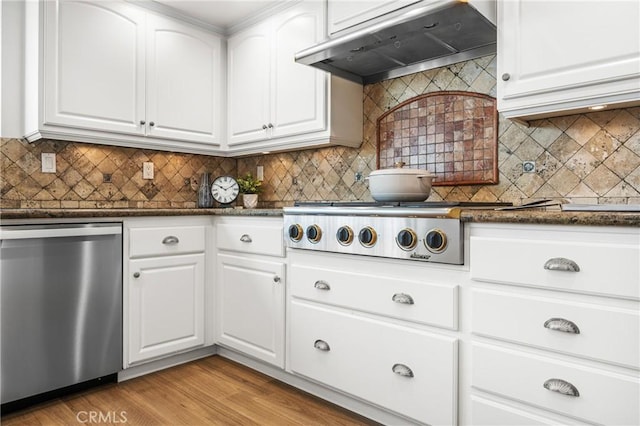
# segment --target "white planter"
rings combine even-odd
[[[245,208],[250,209],[255,208],[257,207],[258,199],[258,194],[243,194],[243,204]]]

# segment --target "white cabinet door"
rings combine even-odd
[[[269,26],[264,23],[253,28],[237,34],[228,39],[228,86],[229,144],[238,143],[266,138],[269,119],[270,74],[271,70],[270,61],[270,43]]]
[[[204,319],[205,255],[201,254],[152,258],[129,261],[129,364],[166,355],[204,345]]]
[[[273,62],[271,108],[271,122],[274,126],[271,137],[278,137],[301,133],[320,131],[326,129],[326,94],[327,74],[312,67],[296,63],[294,59],[295,53],[316,44],[323,39],[324,30],[323,19],[323,3],[318,1],[301,4],[278,16],[273,25]]]
[[[637,20],[640,15],[640,3],[636,1],[591,1],[578,4],[572,1],[550,1],[515,0],[498,2],[499,21],[498,28],[498,109],[508,117],[533,117],[544,114],[558,115],[563,112],[604,103],[615,103],[633,100],[640,103],[640,27]]]
[[[355,1],[347,0],[328,0],[328,25],[330,34],[349,28],[416,2],[420,0],[359,0]]]
[[[294,62],[294,53],[315,44],[324,37],[323,4],[319,1],[299,4],[251,28],[230,37],[228,43],[228,74],[229,146],[325,130],[327,123],[327,95],[326,91],[327,73]]]
[[[146,81],[147,97],[146,126],[149,136],[209,143],[220,143],[220,127],[219,123],[222,112],[219,106],[222,98],[220,68],[222,50],[220,38],[214,35],[174,21],[150,14],[147,20],[147,77]]]
[[[92,1],[54,0],[44,2],[43,44],[44,62],[42,74],[44,85],[39,82],[34,86],[42,87],[43,116],[37,124],[41,136],[102,143],[110,139],[120,144],[164,149],[181,148],[185,145],[204,150],[216,149],[221,144],[224,91],[222,69],[222,41],[220,37],[184,23],[148,12],[126,2],[112,1]]]
[[[216,303],[217,309],[216,342],[282,368],[284,367],[284,323],[285,311],[284,306],[285,288],[284,263],[261,260],[225,254],[218,254]]]
[[[124,3],[112,2],[48,1],[44,4],[45,21],[44,52],[44,124],[50,124],[133,134],[144,134],[144,127],[139,124],[144,116],[144,88],[145,14],[136,8],[132,8]]]

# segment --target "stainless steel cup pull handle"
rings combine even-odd
[[[273,277],[273,282],[276,283],[276,284],[281,282],[281,280],[280,276],[277,276],[277,275]]]
[[[330,290],[330,286],[327,282],[322,280],[319,280],[314,283],[314,286],[316,289],[323,290],[327,291]]]
[[[544,327],[549,329],[569,333],[576,334],[580,334],[579,328],[576,324],[571,321],[561,318],[551,318],[545,322]]]
[[[555,271],[578,272],[581,270],[577,263],[572,260],[564,258],[552,258],[547,261],[544,265],[544,269],[549,270]]]
[[[412,370],[407,366],[403,364],[393,364],[392,370],[394,373],[404,377],[408,377],[410,378],[414,377],[414,374]]]
[[[392,301],[397,303],[404,304],[412,305],[414,304],[414,300],[410,295],[402,293],[397,293],[392,296]]]
[[[250,243],[252,242],[252,238],[247,234],[243,234],[240,238],[240,241],[243,242]]]
[[[167,236],[162,240],[162,244],[169,245],[179,244],[179,240],[177,237],[173,236]]]
[[[319,350],[324,351],[330,351],[330,347],[328,343],[322,340],[319,339],[314,342],[314,347]]]
[[[543,385],[547,390],[569,396],[578,397],[580,396],[579,392],[576,387],[572,384],[568,382],[561,379],[552,378],[545,381]]]

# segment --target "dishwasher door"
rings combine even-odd
[[[122,368],[122,223],[64,225],[20,225],[0,227],[0,310],[1,314],[0,385],[1,400],[3,404],[115,373]]]

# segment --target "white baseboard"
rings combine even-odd
[[[126,381],[127,380],[171,367],[189,362],[202,358],[213,355],[217,353],[217,348],[215,345],[202,348],[188,352],[179,354],[173,356],[152,361],[139,365],[130,367],[122,371],[118,372],[118,382]]]

